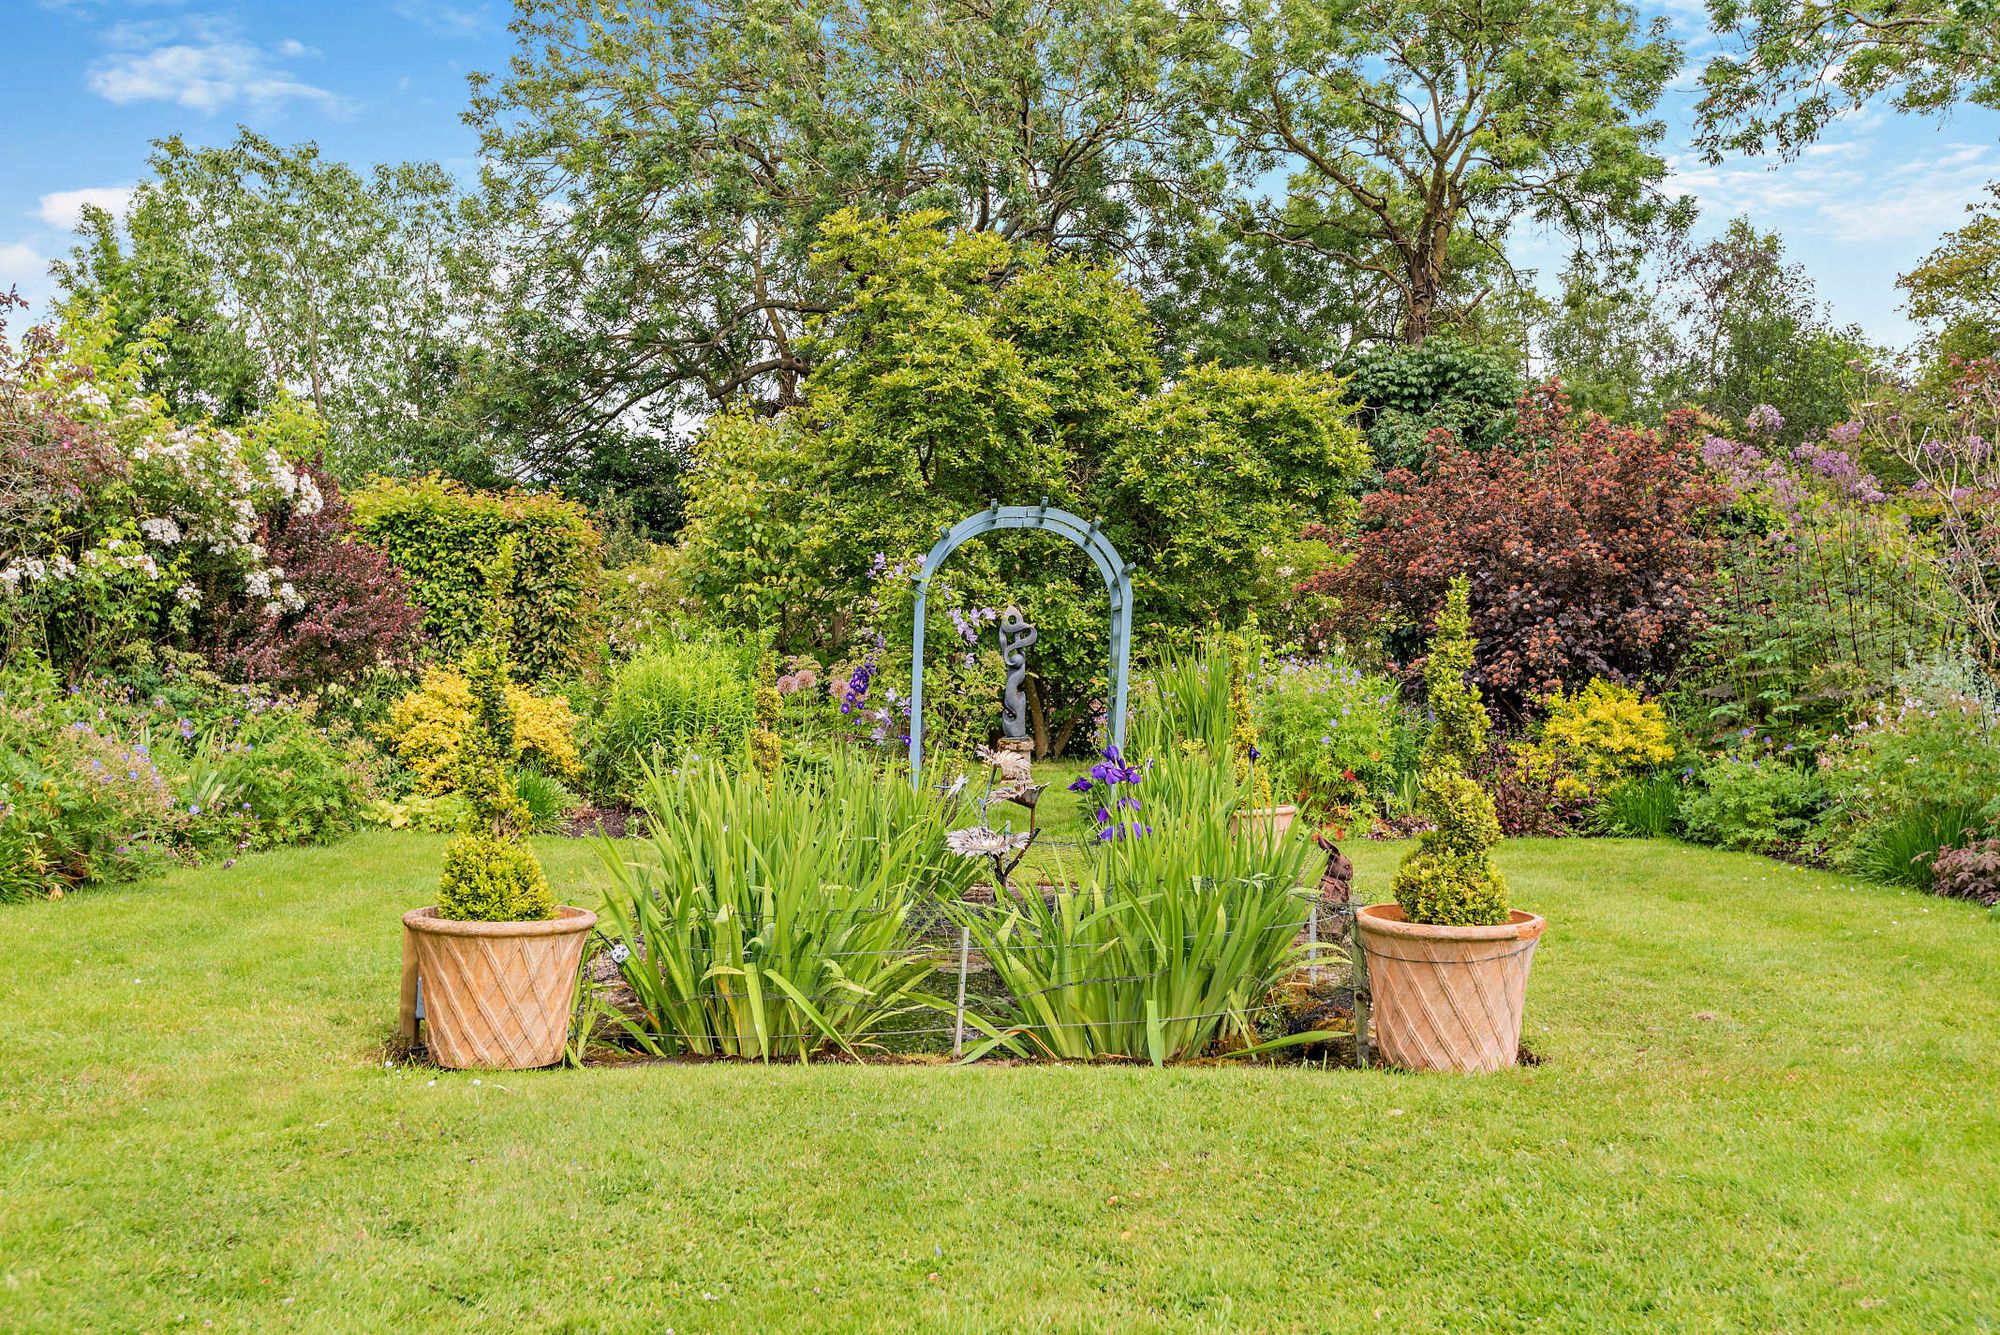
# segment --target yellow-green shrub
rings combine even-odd
[[[416,773],[425,791],[436,796],[458,788],[459,746],[473,718],[473,693],[467,677],[457,668],[435,667],[427,670],[420,685],[393,704],[380,734],[393,748],[403,764]],[[575,736],[578,721],[566,700],[559,697],[541,697],[511,682],[504,689],[514,720],[512,754],[517,761],[534,764],[560,779],[580,780],[582,768]]]
[[[1674,758],[1666,714],[1659,702],[1642,699],[1637,691],[1596,677],[1580,690],[1569,694],[1559,691],[1543,699],[1545,714],[1535,730],[1535,741],[1516,750],[1524,765],[1533,772],[1551,777],[1558,795],[1572,799],[1600,792],[1618,781],[1663,766]]]

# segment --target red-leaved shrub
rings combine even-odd
[[[1944,850],[1937,856],[1933,865],[1934,888],[1936,893],[1948,897],[1969,899],[1990,907],[2000,906],[2000,835],[1976,841],[1964,847]]]
[[[1412,640],[1442,604],[1451,578],[1465,573],[1472,583],[1472,628],[1478,640],[1475,676],[1502,706],[1599,676],[1630,686],[1671,672],[1698,621],[1702,595],[1720,554],[1720,541],[1703,532],[1703,521],[1723,500],[1700,464],[1693,413],[1675,413],[1660,431],[1617,426],[1593,414],[1577,420],[1558,382],[1549,382],[1521,399],[1514,435],[1507,445],[1473,452],[1434,432],[1432,465],[1421,474],[1397,468],[1363,502],[1362,528],[1351,563],[1310,576],[1299,592],[1332,594],[1339,603],[1329,630],[1388,633],[1391,645]]]
[[[239,594],[214,608],[198,630],[199,644],[219,672],[237,679],[261,682],[291,690],[309,690],[349,678],[375,665],[407,663],[419,635],[420,611],[412,604],[405,581],[384,552],[359,538],[350,520],[351,508],[328,473],[307,467],[324,499],[323,507],[309,515],[287,509],[261,517],[259,541],[304,602],[297,610],[272,612],[272,602]]]

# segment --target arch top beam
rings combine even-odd
[[[1131,571],[1096,523],[1049,505],[1046,497],[1035,506],[1002,506],[996,501],[946,529],[929,552],[915,578],[917,589],[913,635],[913,665],[909,754],[913,785],[921,787],[923,677],[926,605],[930,581],[954,550],[970,539],[997,530],[1044,530],[1065,538],[1085,552],[1103,577],[1110,605],[1110,650],[1109,683],[1112,699],[1110,725],[1113,746],[1124,746],[1132,603]]]

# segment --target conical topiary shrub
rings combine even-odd
[[[541,864],[523,838],[531,819],[505,768],[513,752],[514,720],[507,693],[504,622],[496,615],[488,636],[465,655],[464,669],[473,697],[472,720],[458,747],[459,789],[468,802],[467,826],[446,847],[436,906],[406,913],[405,1003],[411,1016],[420,984],[429,1050],[445,1066],[513,1069],[551,1065],[564,1055],[582,950],[596,916],[586,910],[557,905]]]
[[[1489,858],[1501,834],[1492,799],[1466,772],[1485,747],[1489,724],[1476,687],[1466,679],[1473,657],[1467,581],[1455,579],[1438,620],[1425,675],[1435,725],[1422,753],[1421,807],[1436,825],[1397,869],[1392,885],[1398,903],[1365,907],[1357,914],[1379,1047],[1391,1062],[1410,1069],[1488,1072],[1511,1066],[1517,1061],[1529,968],[1545,923],[1536,915],[1510,909],[1505,883]]]
[[[1469,585],[1462,576],[1453,582],[1436,626],[1424,672],[1428,701],[1435,723],[1421,753],[1420,808],[1436,825],[1402,862],[1391,887],[1409,922],[1457,926],[1479,926],[1506,923],[1510,911],[1505,881],[1490,862],[1490,852],[1501,836],[1492,797],[1467,773],[1469,765],[1485,750],[1490,724],[1477,687],[1467,679],[1475,646],[1469,622]]]

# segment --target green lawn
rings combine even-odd
[[[1973,907],[1665,843],[1513,841],[1500,854],[1520,901],[1553,921],[1534,972],[1529,1039],[1544,1065],[1484,1079],[1293,1069],[644,1066],[484,1077],[384,1065],[378,1050],[394,1026],[401,910],[426,902],[441,841],[375,833],[330,849],[275,853],[50,905],[0,907],[0,1329],[11,1330],[1013,1330],[1995,1330],[2000,1322],[2000,921]],[[545,843],[551,874],[587,905],[599,884],[588,845]],[[1362,892],[1379,898],[1398,849],[1356,844]]]

